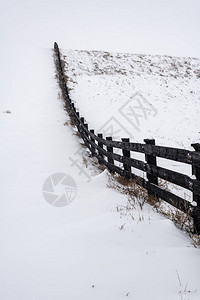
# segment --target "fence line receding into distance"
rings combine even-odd
[[[155,139],[145,139],[143,144],[130,142],[129,138],[122,138],[121,141],[113,141],[111,137],[103,137],[102,133],[95,134],[94,130],[89,128],[83,117],[80,117],[79,113],[69,96],[59,49],[57,43],[54,43],[54,48],[56,56],[56,61],[60,85],[62,90],[63,96],[71,116],[85,144],[88,148],[93,156],[98,159],[99,164],[106,166],[110,172],[115,173],[115,172],[126,178],[136,180],[137,183],[146,189],[148,193],[162,199],[177,208],[186,213],[190,213],[193,218],[195,227],[197,233],[200,234],[200,143],[192,144],[194,151],[182,149],[160,146],[155,145]],[[184,174],[180,173],[157,166],[156,159],[158,157],[191,165],[193,177],[192,178]],[[191,191],[193,195],[193,204],[195,200],[196,206],[193,205],[188,201],[166,190],[158,185],[158,178],[162,179]],[[145,154],[145,162],[132,158],[130,154],[132,151]],[[134,174],[131,167],[138,169],[146,173],[147,180]],[[122,149],[122,155],[115,153],[115,149]],[[115,164],[115,161],[120,162],[123,167],[120,167]]]

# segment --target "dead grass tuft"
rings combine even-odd
[[[82,138],[80,132],[78,130],[73,134],[75,135],[79,138]]]
[[[128,202],[126,208],[128,210],[135,209],[136,206],[139,206],[142,211],[145,202],[149,202],[148,201],[149,196],[147,192],[144,188],[137,184],[137,182],[132,180],[133,179],[127,179],[117,174],[113,174],[115,175],[111,175],[109,182],[107,186],[110,188],[113,188],[124,194],[128,196]]]
[[[107,186],[110,188],[113,188],[122,193],[128,196],[127,204],[124,206],[117,207],[117,211],[124,215],[129,215],[133,220],[132,210],[136,210],[138,206],[142,210],[146,202],[153,207],[156,211],[165,217],[169,219],[180,229],[184,231],[189,235],[192,240],[192,244],[196,247],[200,247],[200,236],[194,233],[194,227],[193,220],[190,209],[186,207],[186,213],[182,212],[181,210],[177,209],[156,196],[148,194],[147,190],[142,187],[135,181],[131,179],[127,179],[121,176],[117,175],[109,175],[109,182]],[[167,183],[163,181],[162,184],[162,188],[168,189]]]
[[[161,214],[167,218],[174,222],[174,223],[179,229],[183,230],[191,235],[193,231],[194,233],[194,227],[193,220],[191,216],[191,213],[189,209],[186,210],[186,213],[178,209],[177,209],[161,200],[159,206],[155,207],[157,212]]]

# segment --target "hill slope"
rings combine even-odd
[[[7,77],[10,89],[5,88],[2,109],[0,116],[1,129],[0,136],[2,143],[0,150],[1,161],[0,176],[1,199],[0,204],[0,298],[6,300],[18,299],[23,300],[64,300],[68,299],[79,300],[100,300],[147,299],[158,300],[199,299],[200,273],[199,267],[200,259],[198,248],[194,248],[189,237],[175,227],[173,223],[154,212],[150,206],[144,204],[143,211],[138,207],[131,211],[131,215],[120,215],[116,208],[127,206],[127,197],[107,187],[108,177],[107,172],[91,177],[90,183],[84,175],[88,170],[82,162],[82,158],[79,154],[79,141],[71,127],[63,125],[68,118],[63,109],[63,104],[57,97],[59,89],[54,77],[55,68],[51,50],[15,48],[15,56],[8,60],[9,49],[5,52]],[[77,196],[69,206],[60,208],[50,205],[43,197],[42,190],[45,179],[51,175],[60,172],[70,174],[77,183]],[[70,157],[79,162],[82,172],[72,164]],[[92,118],[95,126],[97,113]],[[14,69],[16,76],[10,77]],[[4,113],[8,109],[12,113]]]
[[[200,59],[165,56],[160,56],[129,54],[112,53],[96,51],[70,51],[63,51],[64,58],[66,62],[65,68],[68,78],[68,82],[71,97],[77,104],[80,111],[92,127],[99,131],[103,131],[107,135],[111,135],[116,139],[124,137],[130,137],[132,141],[142,142],[144,138],[156,138],[156,144],[191,149],[191,143],[200,142],[200,121],[199,117],[200,95]],[[108,130],[108,123],[115,130]],[[114,118],[121,124],[116,124]]]

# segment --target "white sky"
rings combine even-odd
[[[200,57],[200,40],[198,31],[200,27],[200,1],[192,0],[170,0],[166,1],[156,0],[84,0],[59,0],[55,1],[49,0],[18,0],[1,0],[0,7],[0,35],[1,45],[12,46],[20,46],[25,44],[32,47],[42,47],[49,48],[53,46],[53,42],[57,41],[62,48],[93,49],[128,52],[138,53],[161,54],[168,54],[180,56],[191,56]]]

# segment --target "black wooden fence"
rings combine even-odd
[[[71,116],[85,144],[91,152],[92,155],[97,158],[99,163],[105,165],[110,172],[115,172],[129,179],[136,180],[137,183],[146,189],[148,193],[164,200],[185,213],[190,213],[193,218],[195,227],[197,233],[200,234],[200,144],[191,144],[195,151],[159,146],[155,145],[155,139],[145,139],[143,144],[130,142],[128,138],[122,138],[121,141],[113,141],[111,136],[104,138],[102,133],[96,134],[94,130],[89,128],[83,117],[79,115],[74,104],[69,97],[68,90],[66,85],[60,53],[57,43],[54,43],[54,48],[56,55],[56,60],[59,77],[59,81],[67,107],[69,108]],[[189,176],[173,171],[157,166],[156,157],[158,157],[191,165],[193,175],[195,175],[196,179],[190,178]],[[196,203],[196,207],[186,200],[158,186],[158,178],[160,178],[184,188],[192,192],[193,194],[193,199]],[[131,151],[137,152],[145,154],[145,162],[132,158],[130,154]],[[131,167],[133,167],[142,171],[146,172],[147,180],[134,174]],[[122,155],[115,153],[116,148],[122,150]],[[122,163],[122,168],[116,165],[115,161]]]

